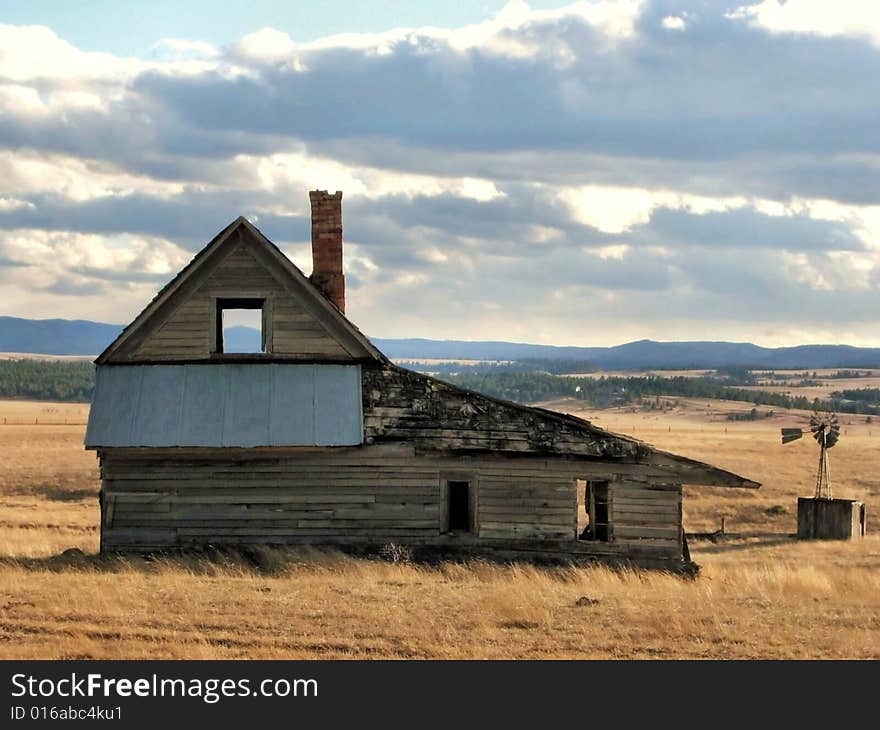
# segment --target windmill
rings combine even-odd
[[[827,451],[838,442],[840,435],[840,425],[835,414],[821,414],[814,412],[810,419],[809,431],[820,446],[819,464],[817,473],[815,499],[832,500],[832,493]],[[782,443],[786,444],[801,438],[804,434],[804,429],[798,428],[782,428]]]

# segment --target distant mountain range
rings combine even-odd
[[[861,348],[843,345],[806,345],[782,348],[765,348],[749,343],[709,342],[662,342],[642,340],[611,347],[570,347],[494,342],[443,341],[420,339],[389,340],[373,339],[374,343],[389,357],[397,359],[407,358],[513,360],[531,359],[587,361],[602,369],[674,369],[736,367],[774,368],[781,369],[802,368],[807,369],[861,367],[880,367],[880,348]]]
[[[880,367],[880,348],[861,348],[843,345],[806,345],[782,348],[765,348],[749,343],[707,342],[661,342],[642,340],[612,347],[570,347],[499,342],[446,341],[423,339],[390,339],[372,338],[375,345],[390,358],[405,359],[521,360],[525,359],[586,361],[601,369],[669,369],[739,367],[798,369]],[[64,355],[97,355],[121,332],[122,326],[81,320],[34,320],[0,316],[0,352]],[[246,351],[259,348],[259,331],[246,327],[233,327],[227,330],[226,341],[230,350]]]
[[[123,328],[118,325],[103,324],[84,320],[65,320],[61,319],[33,320],[4,316],[0,316],[0,352],[8,352],[59,355],[96,355],[104,350]]]

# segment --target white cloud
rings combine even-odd
[[[684,30],[686,26],[684,18],[677,16],[666,16],[661,23],[662,27],[669,30]]]
[[[0,150],[0,195],[19,195],[46,193],[82,202],[105,196],[142,193],[166,199],[181,193],[185,187],[182,183],[163,181],[144,175],[133,174],[104,163],[63,155],[46,154],[33,151],[20,151]]]
[[[33,204],[28,201],[18,199],[9,197],[0,197],[0,211],[8,211],[23,208],[34,208]]]
[[[107,53],[85,52],[60,38],[54,31],[44,26],[19,26],[0,24],[0,77],[19,82],[43,78],[55,80],[109,78],[124,79],[146,66],[144,62],[131,58],[123,58]]]
[[[569,207],[575,220],[608,233],[622,233],[636,224],[648,222],[651,212],[660,203],[652,191],[635,188],[622,188],[590,185],[561,191],[560,196]]]
[[[261,184],[267,190],[289,193],[293,210],[302,209],[301,192],[308,189],[342,190],[347,198],[355,197],[378,198],[391,195],[423,195],[434,196],[447,193],[484,202],[502,196],[501,192],[491,180],[473,177],[447,178],[430,175],[409,174],[377,168],[344,164],[330,158],[314,156],[304,151],[296,153],[282,153],[260,157],[239,156],[235,159],[241,167],[255,169]]]
[[[861,0],[766,0],[759,4],[742,6],[731,13],[731,17],[744,18],[754,25],[776,32],[786,32],[807,33],[825,36],[843,35],[868,37],[875,43],[880,43],[880,16],[874,3]]]
[[[615,245],[612,245],[600,247],[595,249],[595,253],[600,258],[604,260],[612,259],[621,260],[630,252],[631,247],[625,244],[619,244]]]
[[[880,261],[880,205],[866,206],[845,205],[837,201],[822,199],[807,199],[795,197],[786,205],[763,201],[763,210],[773,215],[792,215],[803,213],[816,220],[836,221],[845,223],[851,227],[854,233],[868,248],[874,250],[875,261]]]
[[[745,206],[750,202],[744,197],[712,197],[696,195],[681,191],[653,190],[642,188],[594,185],[560,189],[558,195],[568,206],[575,220],[607,233],[623,233],[637,225],[647,223],[655,209],[662,207],[684,210],[696,214],[723,211]]]
[[[534,10],[521,0],[510,0],[496,15],[484,21],[452,29],[429,26],[414,28],[397,28],[381,33],[348,33],[331,35],[297,46],[298,50],[305,52],[333,48],[355,48],[373,52],[377,55],[388,55],[395,44],[406,43],[416,47],[438,40],[461,52],[474,49],[514,58],[528,58],[547,51],[546,39],[531,39],[521,31],[529,26],[554,23],[571,19],[580,19],[594,27],[609,42],[630,37],[634,30],[634,22],[644,4],[644,0],[583,0],[550,10]],[[557,47],[557,52],[567,56],[565,48]]]
[[[245,35],[238,43],[233,46],[233,51],[245,59],[262,63],[275,63],[284,62],[294,69],[299,70],[301,65],[296,55],[296,45],[291,37],[286,33],[269,27],[265,27],[255,32]]]
[[[69,268],[85,268],[102,270],[109,274],[120,274],[135,267],[137,273],[173,275],[189,261],[192,255],[169,241],[157,237],[124,235],[108,236],[63,232],[49,232],[37,229],[20,229],[4,232],[0,237],[4,249],[10,257],[17,261],[32,264],[52,276],[60,275]]]

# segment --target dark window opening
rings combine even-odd
[[[470,483],[467,481],[448,481],[448,516],[449,522],[448,529],[450,532],[455,531],[470,531]]]
[[[610,514],[611,516],[609,486],[608,482],[596,482],[586,481],[585,486],[585,509],[588,514],[588,524],[581,535],[581,539],[586,539],[600,541],[609,541],[611,537],[611,527]]]
[[[261,298],[218,298],[216,305],[216,353],[232,353],[259,354],[267,352],[267,346],[265,300]]]

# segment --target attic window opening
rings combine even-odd
[[[224,298],[216,300],[216,340],[215,353],[258,354],[268,353],[267,342],[267,321],[266,300],[262,298]]]

